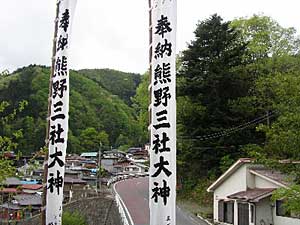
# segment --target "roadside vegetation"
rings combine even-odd
[[[87,223],[85,218],[78,212],[72,212],[74,213],[70,212],[67,211],[63,213],[62,220],[62,224],[65,225],[88,225],[88,223]]]

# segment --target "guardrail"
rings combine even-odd
[[[146,173],[138,173],[136,174],[128,174],[116,176],[108,180],[107,185],[109,188],[113,183],[113,186],[112,191],[115,197],[115,200],[119,210],[120,216],[121,214],[122,223],[125,225],[134,225],[133,221],[129,212],[127,208],[122,199],[116,191],[115,188],[116,183],[123,180],[140,177],[148,176],[148,174]]]
[[[128,174],[120,175],[110,178],[107,183],[107,186],[110,187],[110,185],[111,185],[119,181],[127,179],[142,177],[148,176],[148,174],[146,173],[137,173],[135,174]]]
[[[125,225],[134,225],[133,221],[129,212],[127,208],[122,199],[116,191],[115,188],[116,182],[113,187],[113,195],[114,193],[116,203],[121,217],[122,223]]]

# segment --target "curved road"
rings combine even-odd
[[[148,185],[148,181],[149,181],[147,177],[143,178],[130,179],[119,182],[115,185],[115,189],[122,199],[128,210],[130,214],[135,225],[149,225],[149,206],[148,200],[149,196]],[[191,214],[182,210],[177,206],[176,219],[176,225],[207,225],[207,223],[203,221]]]

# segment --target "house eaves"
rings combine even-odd
[[[220,186],[224,181],[236,171],[243,165],[247,163],[251,163],[253,160],[249,158],[241,158],[234,164],[221,176],[206,190],[209,192],[214,192],[214,190]]]
[[[280,187],[288,188],[288,186],[286,182],[285,184],[282,180],[281,182],[271,178],[262,174],[257,171],[259,170],[250,170],[249,172],[254,175],[259,177],[272,183],[279,186]]]
[[[276,190],[276,188],[255,188],[253,189],[248,189],[245,191],[237,192],[226,197],[229,199],[235,199],[248,202],[259,202],[260,200],[265,198],[271,196],[274,190]]]

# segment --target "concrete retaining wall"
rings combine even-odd
[[[78,212],[85,217],[89,225],[122,225],[120,215],[114,199],[112,196],[108,196],[104,197],[100,197],[88,198],[69,203],[64,206],[63,210],[71,212]],[[12,222],[9,224],[24,225],[37,225],[41,223],[39,214],[34,217],[25,221]]]

